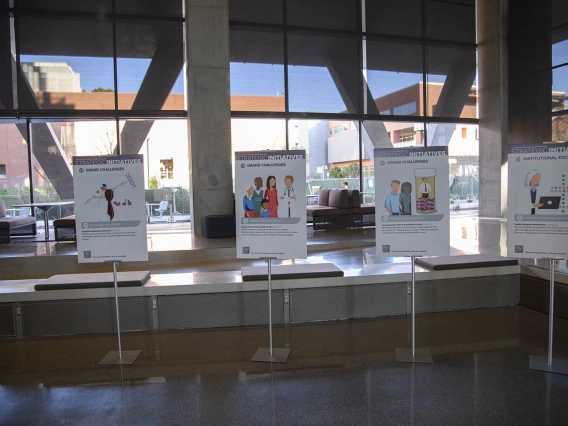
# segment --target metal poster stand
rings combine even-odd
[[[411,258],[412,275],[411,294],[411,348],[395,348],[396,361],[400,362],[419,363],[433,363],[433,361],[430,349],[424,348],[416,349],[415,345],[416,339],[415,314],[416,311],[415,306],[415,256],[410,256]]]
[[[112,261],[113,265],[114,287],[116,315],[118,343],[118,351],[110,351],[105,356],[98,364],[99,366],[116,365],[132,365],[141,353],[141,350],[133,350],[123,351],[121,343],[121,334],[119,314],[118,284],[117,265],[120,261]]]
[[[554,323],[554,294],[555,272],[555,263],[557,259],[550,259],[550,289],[549,312],[549,325],[548,348],[548,352],[547,357],[529,355],[529,368],[533,370],[545,371],[548,372],[562,374],[568,374],[568,360],[564,359],[553,359],[553,345]]]
[[[291,351],[290,349],[280,348],[273,348],[272,318],[272,294],[271,271],[271,260],[274,258],[265,258],[268,265],[268,301],[269,323],[269,348],[262,347],[258,348],[250,361],[255,362],[281,363],[285,363]]]

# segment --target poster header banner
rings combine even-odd
[[[560,154],[564,153],[568,155],[568,142],[564,143],[537,144],[525,145],[509,145],[508,152],[509,150],[509,154],[524,154],[547,153],[556,153]]]
[[[305,151],[257,151],[253,152],[235,152],[235,161],[268,161],[272,160],[276,161],[289,160],[297,160],[306,159]]]
[[[448,155],[448,147],[444,147],[440,146],[441,147],[417,148],[402,149],[384,148],[377,148],[374,150],[375,154],[375,158],[405,157],[432,157]]]
[[[117,156],[89,156],[73,157],[73,166],[77,165],[81,165],[85,166],[90,165],[116,165],[143,164],[143,155],[121,155],[120,158]]]

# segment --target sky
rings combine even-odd
[[[113,58],[89,57],[51,56],[27,55],[21,55],[21,62],[66,62],[76,72],[80,74],[81,88],[89,93],[94,89],[100,87],[107,89],[112,89],[114,85],[113,66]],[[150,59],[125,58],[119,58],[117,62],[117,72],[119,92],[137,92],[143,80],[151,61]],[[181,72],[173,88],[172,93],[184,94],[184,85],[183,72]]]

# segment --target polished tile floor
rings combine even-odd
[[[0,425],[69,424],[94,425],[167,425],[186,424],[219,425],[376,425],[388,424],[459,425],[564,425],[568,416],[568,377],[528,370],[528,354],[544,355],[546,344],[547,316],[519,307],[427,314],[417,316],[417,345],[432,348],[434,365],[396,363],[393,348],[408,345],[408,317],[400,317],[276,327],[275,346],[290,346],[292,353],[286,365],[253,364],[249,360],[257,347],[267,343],[266,327],[130,334],[123,336],[124,348],[144,350],[134,366],[97,368],[96,364],[108,350],[116,348],[116,337],[107,335],[14,340],[0,339]],[[568,356],[568,321],[556,320],[556,349],[557,356]]]

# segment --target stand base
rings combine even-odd
[[[273,348],[273,353],[271,357],[269,348],[259,348],[252,357],[250,361],[253,362],[281,363],[286,363],[287,360],[291,351],[290,349],[278,348]]]
[[[415,349],[415,354],[413,357],[411,348],[395,348],[396,362],[421,363],[433,363],[433,360],[430,349],[425,348]]]
[[[548,365],[548,358],[543,356],[537,356],[529,355],[529,369],[543,371],[553,373],[564,374],[568,375],[568,360],[564,359],[553,358],[552,365]]]
[[[129,350],[125,351],[122,351],[122,360],[119,356],[119,351],[112,351],[108,352],[102,360],[98,364],[99,366],[118,365],[130,365],[134,364],[136,360],[142,352],[141,350]]]

